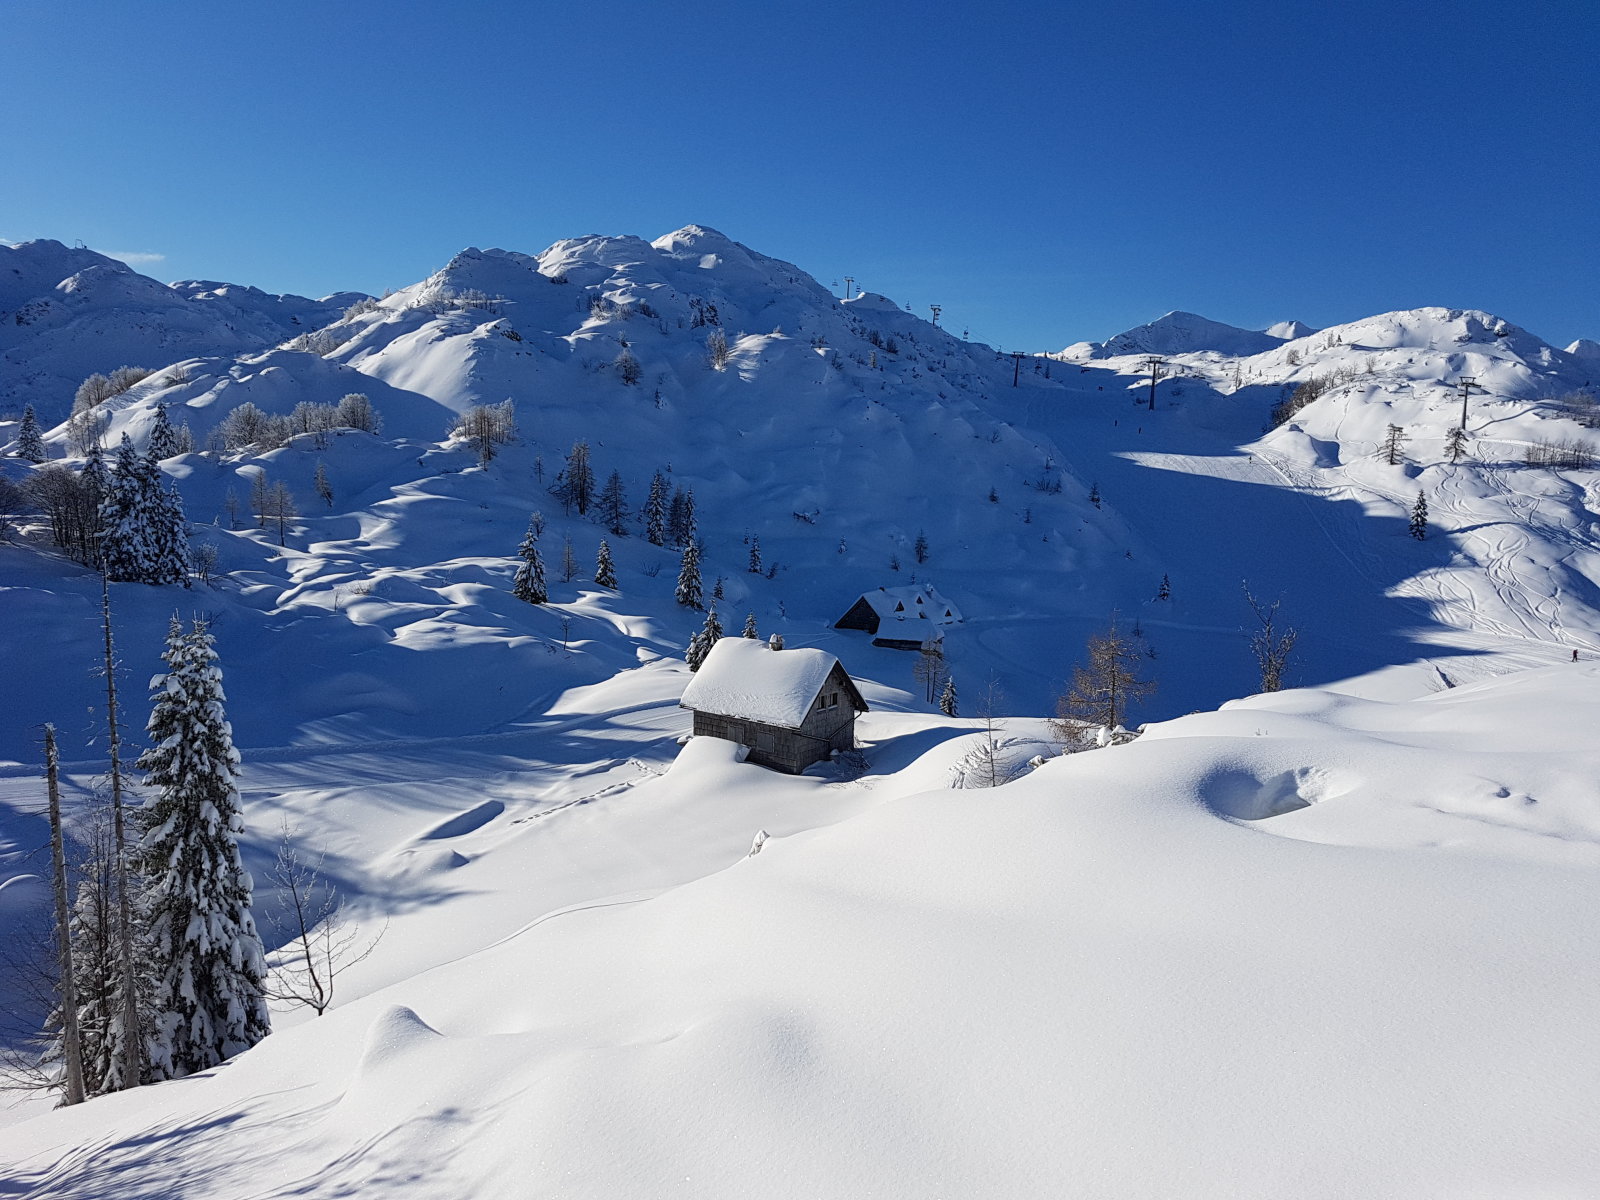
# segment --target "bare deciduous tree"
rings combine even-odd
[[[350,921],[343,896],[323,872],[324,855],[319,853],[314,862],[308,862],[298,849],[293,832],[285,822],[269,881],[277,890],[277,903],[266,920],[280,946],[273,954],[274,964],[263,988],[268,998],[311,1008],[320,1017],[333,1002],[338,975],[371,955],[387,928],[387,923],[375,934],[368,935]]]
[[[1260,688],[1263,693],[1281,690],[1285,672],[1297,640],[1298,630],[1280,623],[1279,612],[1282,596],[1265,606],[1252,595],[1246,581],[1243,585],[1244,593],[1258,626],[1250,635],[1250,646],[1260,671]]]

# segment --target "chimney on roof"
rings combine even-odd
[[[784,649],[784,641],[782,635],[777,633],[772,633],[769,638],[768,645],[769,650],[778,651]]]

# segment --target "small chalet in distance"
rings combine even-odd
[[[946,626],[960,623],[962,618],[958,609],[931,587],[914,585],[894,588],[881,588],[863,594],[835,624],[835,628],[863,630],[874,635],[873,645],[897,649],[918,650],[929,637],[941,637]]]
[[[714,645],[682,695],[681,706],[694,711],[693,733],[737,742],[749,748],[748,762],[795,774],[838,751],[854,748],[856,714],[869,710],[858,689],[834,655],[812,648],[783,649],[781,639],[775,636],[771,644],[741,637],[724,637]]]

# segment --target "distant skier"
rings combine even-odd
[[[1579,661],[1579,653],[1577,649],[1573,649],[1572,652],[1571,661],[1575,663]]]

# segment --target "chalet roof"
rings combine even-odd
[[[762,641],[731,636],[722,638],[714,645],[684,692],[680,706],[706,713],[747,719],[792,729],[801,727],[822,686],[839,661],[834,655],[815,648],[771,649]]]
[[[934,589],[923,584],[892,588],[880,588],[862,594],[862,599],[872,607],[882,621],[926,619],[939,625],[959,623],[962,619],[959,609]]]

